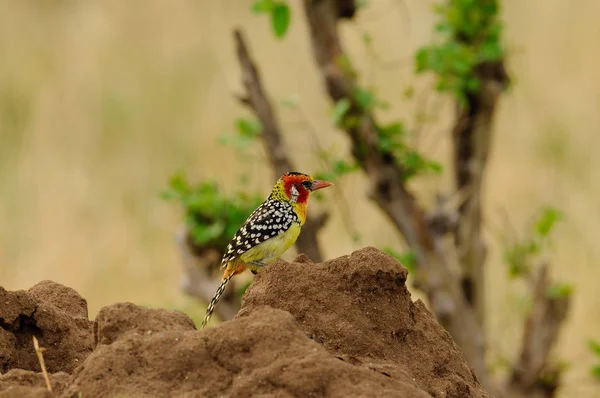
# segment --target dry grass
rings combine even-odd
[[[257,161],[244,161],[214,139],[231,128],[233,118],[242,112],[230,94],[239,89],[239,72],[232,48],[231,29],[237,23],[245,28],[271,94],[277,99],[296,95],[310,123],[321,133],[320,142],[343,150],[347,142],[329,125],[328,104],[311,58],[302,14],[296,12],[289,37],[283,43],[273,40],[266,19],[248,14],[249,1],[163,1],[111,2],[0,2],[0,50],[3,56],[0,77],[0,279],[6,289],[27,288],[44,278],[74,287],[88,299],[92,317],[103,304],[128,300],[151,305],[193,307],[178,291],[179,266],[172,235],[180,214],[157,197],[171,172],[184,168],[192,178],[212,176],[231,186],[243,167],[250,172],[249,189],[266,191],[272,184],[270,172]],[[508,43],[512,51],[510,66],[516,85],[502,101],[487,189],[488,221],[496,229],[505,226],[503,208],[519,231],[543,202],[561,208],[568,217],[557,232],[552,262],[555,276],[576,285],[575,302],[558,353],[573,365],[562,396],[592,396],[591,383],[586,373],[590,359],[583,341],[600,335],[600,296],[598,292],[600,246],[594,243],[600,227],[600,158],[593,155],[600,144],[600,100],[599,1],[579,0],[577,7],[559,0],[504,1]],[[410,65],[391,68],[369,61],[361,45],[361,30],[370,30],[378,52],[385,60],[406,60],[414,49],[431,38],[431,3],[413,0],[373,0],[356,25],[343,28],[349,49],[380,95],[393,103],[391,112],[381,117],[414,119],[415,104],[401,100],[403,90],[414,81]],[[518,337],[520,289],[507,281],[496,233],[490,230],[490,332],[494,353],[510,357]],[[399,238],[363,196],[365,178],[355,175],[340,188],[354,204],[353,220],[360,223],[362,241],[352,243],[338,216],[323,234],[329,258],[365,245],[399,245]],[[286,140],[298,163],[308,172],[316,170],[310,140],[297,112],[286,110],[280,114],[289,134]],[[445,160],[448,102],[433,100],[442,104],[438,119],[419,140],[422,148]],[[424,193],[449,182],[430,179],[418,185]],[[418,93],[428,88],[429,81],[421,78],[416,84]]]
[[[33,344],[40,367],[46,384],[47,390],[51,391],[52,393],[52,387],[50,382],[43,355],[43,351],[47,348],[43,348],[39,346],[39,342],[35,336],[33,336]]]

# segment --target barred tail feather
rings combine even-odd
[[[223,279],[214,296],[208,306],[205,316],[201,325],[201,329],[204,328],[210,319],[215,308],[220,299],[223,294],[228,283],[234,275],[234,273],[230,273]]]

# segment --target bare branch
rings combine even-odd
[[[426,214],[426,221],[434,235],[443,236],[452,232],[456,228],[456,224],[458,220],[458,215],[456,210],[448,205],[448,203],[452,199],[439,193],[436,196],[436,206]]]
[[[345,18],[350,19],[354,18],[357,8],[354,0],[336,0],[336,8],[338,12],[337,16],[341,19]]]
[[[508,78],[502,61],[483,63],[474,70],[482,88],[467,96],[466,106],[457,108],[457,119],[452,132],[453,142],[455,181],[457,190],[466,192],[466,198],[458,209],[459,217],[454,233],[456,249],[463,274],[461,285],[466,298],[475,311],[478,322],[483,328],[485,311],[484,276],[484,267],[486,255],[486,248],[482,231],[482,186],[492,139],[492,125],[498,99],[508,84]]]
[[[343,50],[337,29],[338,13],[335,0],[304,0],[304,7],[309,26],[314,56],[331,99],[336,102],[341,99],[348,98],[352,104],[348,114],[360,122],[344,129],[352,141],[352,153],[372,182],[371,198],[375,201],[403,235],[411,249],[416,254],[418,265],[415,279],[419,287],[424,290],[439,321],[450,333],[461,348],[465,356],[486,388],[490,389],[487,370],[485,366],[483,336],[472,312],[464,298],[457,280],[449,271],[443,250],[437,246],[435,238],[425,219],[425,213],[403,183],[403,171],[396,162],[392,153],[381,150],[378,146],[378,126],[372,114],[364,110],[353,100],[356,84],[353,74],[348,69],[347,56]]]
[[[252,59],[242,33],[240,29],[236,29],[234,33],[237,55],[242,71],[243,82],[246,90],[246,95],[242,103],[251,107],[261,121],[262,127],[262,137],[269,160],[275,172],[278,177],[290,171],[296,170],[287,154],[282,140],[282,136],[277,117],[266,94],[256,65]],[[328,218],[326,214],[308,218],[296,243],[298,251],[305,254],[315,262],[319,262],[323,260],[322,252],[317,238],[319,230],[323,227]]]
[[[512,370],[507,389],[507,396],[514,397],[553,397],[560,380],[560,370],[549,363],[549,355],[567,315],[570,302],[570,296],[552,297],[548,294],[551,282],[548,272],[548,268],[545,263],[539,269],[535,283],[535,289],[533,293],[533,302],[526,321],[520,355]],[[541,382],[543,374],[553,374],[553,377],[546,378],[546,382]]]

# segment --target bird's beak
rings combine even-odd
[[[333,183],[327,181],[321,180],[314,180],[311,186],[311,191],[313,191],[324,188],[334,185]]]

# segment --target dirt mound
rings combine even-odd
[[[483,397],[489,395],[483,391],[476,377],[450,336],[436,321],[420,300],[413,302],[405,283],[409,272],[392,257],[372,247],[368,247],[322,264],[314,264],[305,256],[299,256],[293,263],[277,262],[256,277],[243,300],[239,318],[259,307],[266,305],[288,311],[293,315],[307,335],[327,349],[332,354],[352,364],[365,367],[400,380],[413,380],[416,385],[435,397]]]
[[[0,376],[0,398],[19,397],[53,397],[56,396],[48,392],[46,386],[42,373],[17,369],[12,369],[7,373]],[[59,394],[65,389],[70,379],[70,375],[64,372],[60,372],[49,375],[50,380],[54,393]]]
[[[39,369],[32,347],[17,344],[15,335],[35,333],[41,322],[46,328],[54,318],[57,323],[70,319],[77,334],[63,323],[61,346],[69,347],[70,358],[75,358],[74,347],[79,343],[79,367],[72,366],[73,361],[54,362],[51,372],[66,371],[51,375],[54,394],[47,392],[40,374],[16,370],[0,376],[0,396],[63,397],[100,397],[125,396],[148,397],[350,397],[490,397],[482,389],[451,338],[437,323],[421,302],[413,302],[405,285],[407,271],[392,258],[373,248],[367,248],[323,264],[313,264],[301,255],[292,264],[280,261],[265,268],[248,290],[240,312],[234,320],[199,332],[185,314],[175,311],[147,309],[126,302],[102,308],[91,329],[88,322],[84,328],[80,320],[85,312],[85,302],[73,290],[46,281],[27,292],[8,292],[0,290],[0,303],[9,303],[1,309],[0,347],[13,347],[4,360],[12,368],[21,363],[34,370]],[[10,344],[2,346],[5,333],[14,337]],[[55,318],[37,317],[40,308]],[[44,347],[54,340],[41,340]]]
[[[88,320],[87,302],[74,290],[51,281],[43,281],[26,291],[9,292],[0,286],[0,373],[4,373],[11,369],[20,369],[38,371],[40,367],[33,347],[32,336],[38,338],[40,346],[47,348],[44,355],[48,372],[63,371],[69,373],[91,353],[93,345],[92,332],[92,323]]]
[[[362,368],[353,366],[331,356],[324,348],[307,337],[289,313],[271,308],[265,307],[244,317],[204,331],[167,331],[138,335],[126,333],[110,345],[100,345],[74,374],[74,380],[65,397],[82,391],[83,396],[98,397],[120,395],[142,397],[184,396],[189,397],[240,397],[257,396],[346,397],[350,396],[373,397],[427,397],[428,395],[411,385]]]
[[[194,323],[188,316],[181,312],[175,311],[169,311],[162,309],[151,309],[143,308],[131,303],[119,303],[101,308],[96,318],[94,325],[94,337],[95,345],[102,344],[111,344],[119,337],[127,333],[138,334],[152,334],[153,332],[164,331],[191,330],[195,329]]]

